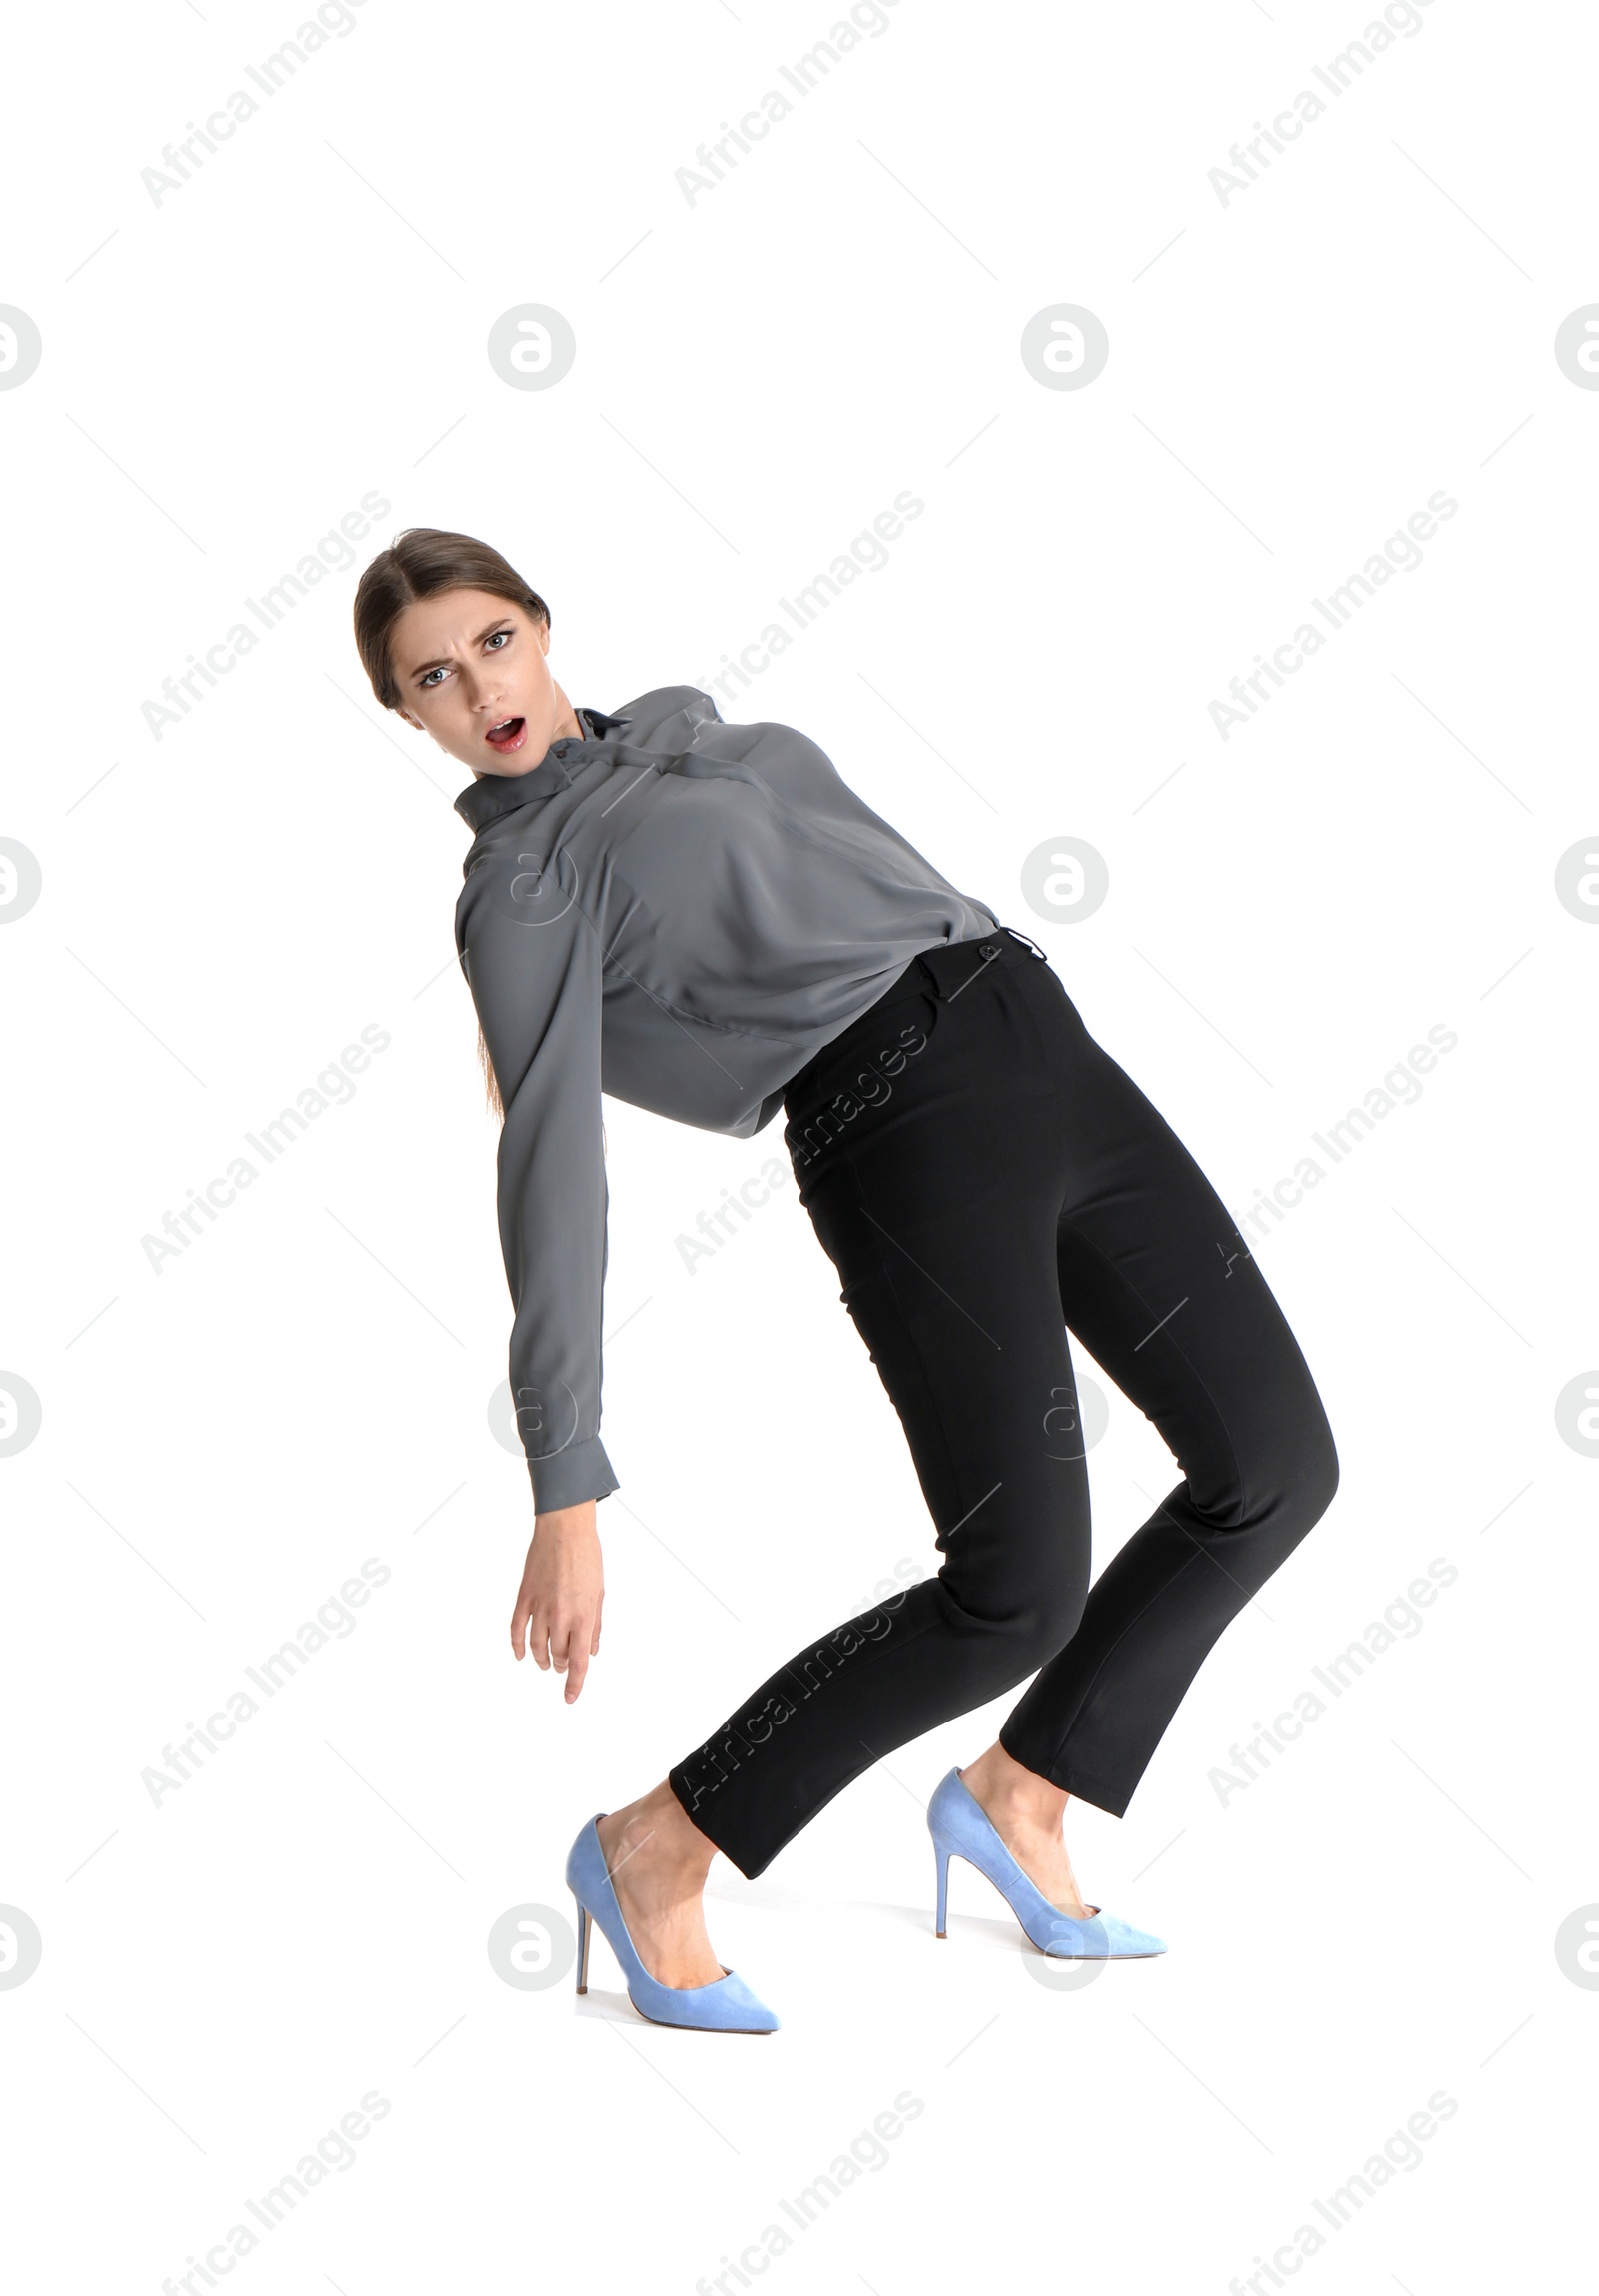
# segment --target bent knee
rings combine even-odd
[[[1339,1486],[1340,1464],[1330,1427],[1319,1405],[1313,1413],[1301,1415],[1291,1429],[1278,1425],[1269,1439],[1236,1451],[1219,1485],[1194,1494],[1194,1503],[1210,1530],[1243,1534],[1267,1525],[1294,1538],[1308,1532],[1329,1508]]]
[[[1340,1469],[1334,1439],[1323,1415],[1318,1423],[1301,1430],[1284,1456],[1279,1455],[1261,1481],[1271,1495],[1269,1512],[1278,1528],[1290,1538],[1302,1537],[1325,1515],[1338,1488]],[[1250,1506],[1245,1520],[1258,1518],[1258,1506]]]
[[[946,1583],[945,1589],[967,1633],[992,1647],[996,1676],[1003,1688],[1043,1665],[1068,1643],[1080,1624],[1087,1595],[1087,1573],[1083,1572],[1080,1584],[1075,1576],[1056,1578],[1005,1596],[990,1588],[979,1596],[965,1596]]]
[[[1288,1510],[1306,1531],[1328,1511],[1340,1481],[1340,1463],[1330,1425],[1321,1413],[1318,1425],[1305,1434],[1296,1449],[1287,1498]]]

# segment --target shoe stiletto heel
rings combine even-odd
[[[935,1849],[938,1882],[936,1934],[946,1933],[948,1860],[956,1854],[981,1871],[1008,1902],[1025,1935],[1040,1951],[1060,1958],[1117,1959],[1152,1957],[1166,1952],[1164,1941],[1097,1907],[1083,1920],[1069,1916],[1045,1897],[1014,1858],[984,1810],[964,1784],[957,1766],[941,1780],[927,1807],[927,1821]]]
[[[766,2033],[780,2028],[780,2021],[733,1970],[725,1969],[722,1979],[699,1987],[677,1988],[662,1984],[646,1970],[627,1929],[598,1837],[596,1820],[592,1818],[575,1839],[566,1862],[566,1881],[579,1909],[578,1993],[587,1992],[588,1954],[593,1925],[598,1924],[621,1966],[631,2004],[646,2020],[682,2028]]]

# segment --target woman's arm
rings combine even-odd
[[[598,939],[583,910],[563,854],[541,876],[536,856],[516,852],[515,842],[483,859],[469,874],[458,910],[458,944],[506,1110],[497,1159],[499,1231],[514,1313],[508,1375],[538,1515],[554,1514],[600,1499],[619,1487],[599,1435],[602,1384],[601,1309],[608,1254],[608,1198],[601,1139],[601,966]]]

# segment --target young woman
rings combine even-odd
[[[1324,1513],[1338,1483],[1333,1437],[1304,1357],[1232,1219],[1169,1125],[1093,1037],[1042,952],[948,882],[847,788],[816,744],[782,724],[727,725],[709,695],[685,685],[650,691],[612,714],[574,707],[550,671],[550,610],[497,551],[462,534],[411,528],[365,570],[355,601],[355,641],[377,699],[471,773],[454,807],[473,832],[455,924],[492,1102],[502,1117],[497,1216],[514,1311],[509,1374],[536,1510],[510,1636],[577,1698],[600,1639],[603,1585],[595,1506],[619,1485],[601,1441],[601,1297],[608,1253],[601,1091],[680,1121],[745,1139],[782,1111],[799,1192],[904,1429],[944,1559],[938,1572],[793,1654],[646,1794],[585,1826],[567,1863],[579,1924],[578,1990],[585,1990],[591,1916],[612,1942],[640,2013],[673,2025],[771,2031],[779,2021],[712,1951],[700,1894],[718,1848],[750,1878],[877,1757],[1033,1677],[988,1749],[944,1778],[929,1805],[942,1936],[948,1857],[960,1854],[995,1882],[1040,1950],[1092,1959],[1156,1954],[1162,1942],[1082,1901],[1062,1836],[1070,1795],[1120,1816],[1193,1677],[1223,1630]],[[1157,1426],[1184,1476],[1090,1588],[1089,1496],[1066,1328]]]

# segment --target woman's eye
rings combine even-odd
[[[430,688],[435,677],[442,677],[446,672],[441,668],[426,672],[419,681],[420,686],[425,689]]]
[[[512,634],[509,630],[493,632],[490,639],[486,641],[489,645],[498,647],[501,640],[509,641]]]

